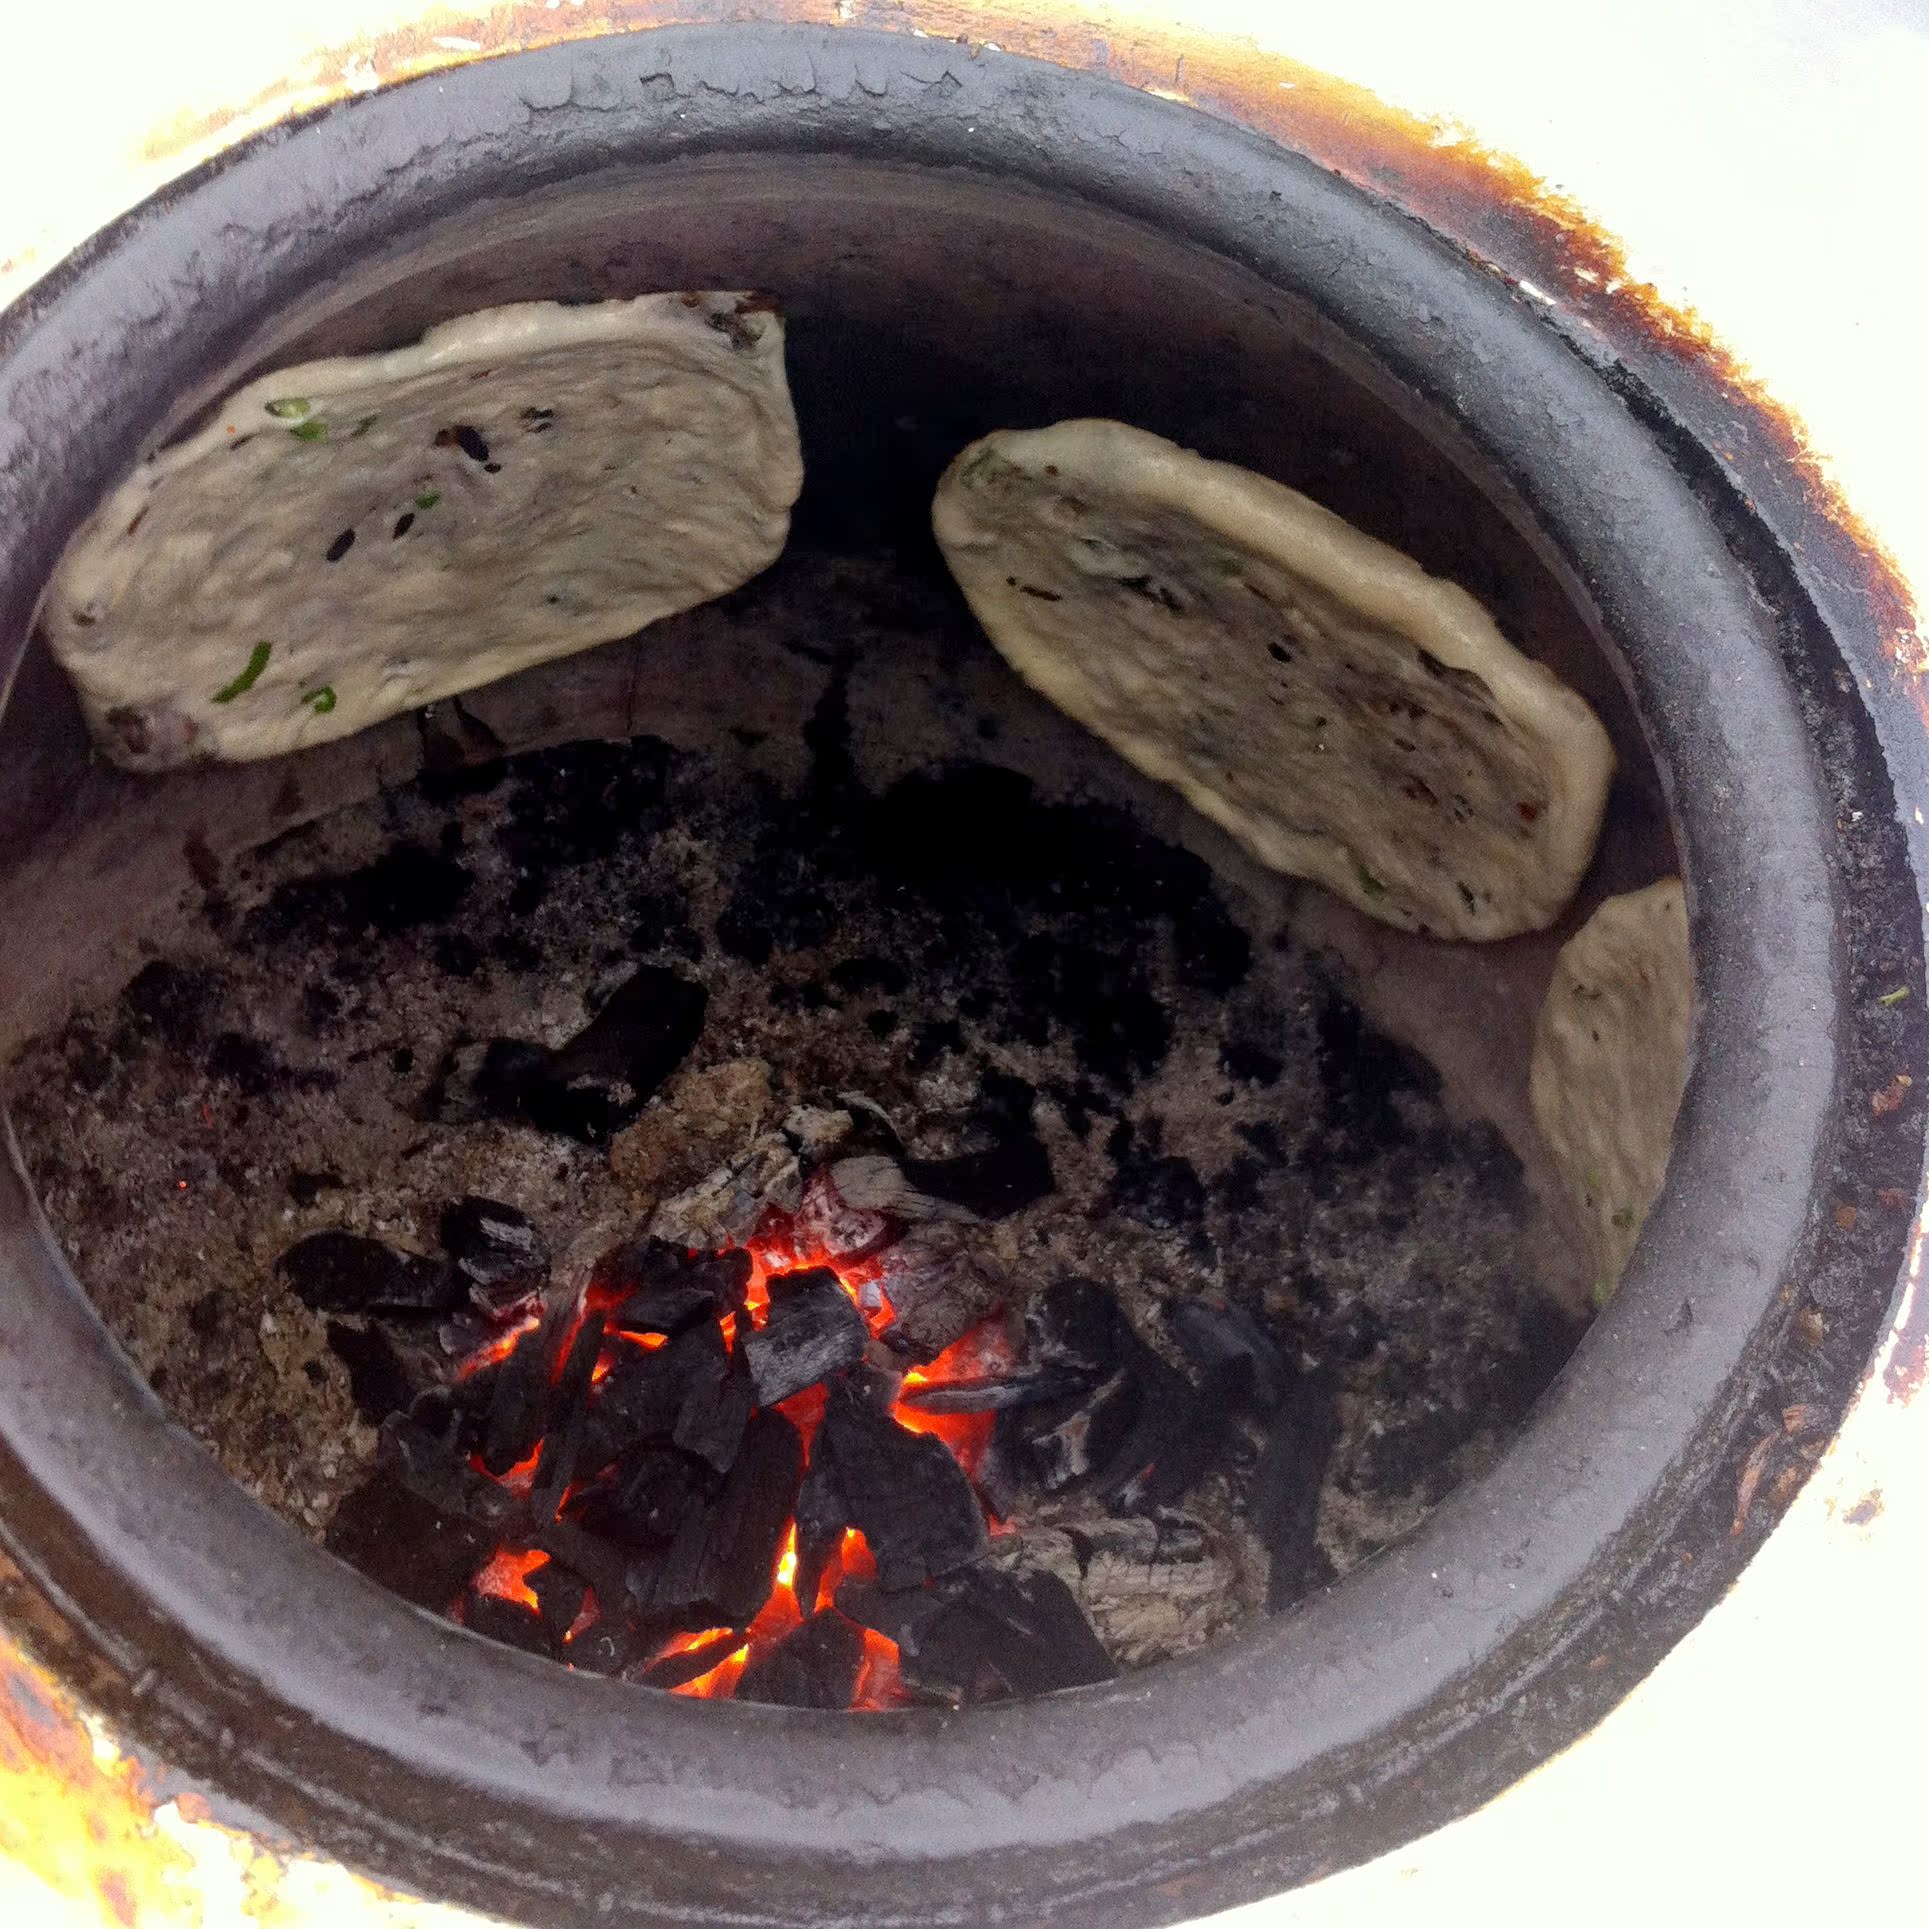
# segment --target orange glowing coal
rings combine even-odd
[[[824,1567],[812,1601],[800,1604],[795,1592],[799,1560],[795,1519],[787,1527],[763,1605],[748,1625],[677,1633],[641,1658],[645,1668],[737,1639],[707,1671],[669,1689],[690,1699],[728,1699],[755,1658],[819,1612],[832,1609],[837,1588],[846,1580],[871,1581],[878,1570],[862,1533],[848,1528]],[[726,1314],[719,1322],[727,1347],[736,1350],[742,1333],[760,1328],[769,1316],[771,1280],[788,1272],[821,1268],[834,1274],[876,1338],[895,1317],[878,1281],[882,1266],[874,1260],[847,1262],[793,1242],[788,1223],[774,1217],[759,1226],[748,1245],[751,1267],[742,1313]],[[1009,1345],[996,1322],[988,1322],[929,1363],[908,1370],[890,1414],[904,1428],[940,1438],[969,1475],[976,1473],[994,1430],[992,1413],[926,1413],[904,1398],[923,1390],[992,1376],[1010,1366]],[[542,1550],[505,1545],[494,1553],[470,1583],[475,1593],[540,1607],[529,1579],[552,1558]],[[898,1706],[898,1652],[891,1640],[867,1628],[852,1709],[863,1711]],[[622,1289],[593,1281],[586,1289],[554,1354],[557,1376],[586,1320],[613,1311],[626,1295]],[[821,1382],[780,1403],[778,1410],[795,1426],[808,1456],[827,1405],[827,1390]],[[464,1360],[456,1371],[461,1379],[509,1357],[542,1323],[532,1314]],[[605,1337],[589,1383],[599,1386],[627,1345],[653,1351],[667,1344],[665,1335],[611,1330]],[[535,1480],[539,1449],[497,1478],[498,1484],[525,1496]],[[563,1643],[564,1656],[596,1622],[599,1607],[591,1591]],[[584,1491],[579,1481],[564,1492],[562,1512]],[[477,1472],[486,1472],[479,1457],[470,1462]]]

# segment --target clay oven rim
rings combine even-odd
[[[0,324],[0,632],[18,640],[53,555],[100,491],[153,436],[163,399],[204,386],[251,330],[338,270],[463,207],[598,170],[702,154],[832,154],[1013,180],[1106,207],[1240,263],[1319,313],[1336,346],[1371,359],[1433,430],[1513,497],[1615,651],[1672,792],[1691,889],[1700,981],[1697,1055],[1669,1188],[1618,1297],[1499,1466],[1445,1501],[1413,1540],[1253,1636],[1108,1687],[972,1714],[857,1718],[678,1700],[569,1675],[420,1616],[300,1540],[232,1485],[138,1383],[61,1262],[15,1162],[0,1188],[0,1537],[51,1613],[65,1670],[136,1736],[287,1827],[391,1881],[542,1921],[1155,1922],[1238,1902],[1389,1845],[1466,1807],[1599,1714],[1596,1617],[1652,1581],[1713,1470],[1729,1463],[1756,1372],[1813,1260],[1863,1017],[1848,992],[1843,854],[1789,657],[1830,645],[1763,543],[1739,554],[1729,504],[1525,301],[1417,226],[1258,137],[1105,82],[1029,61],[883,35],[751,25],[658,31],[490,61],[381,93],[252,139],[107,231]],[[1915,886],[1900,863],[1856,890],[1916,977]],[[1719,1586],[1712,1562],[1703,1594],[1619,1635],[1615,1682],[1659,1655]],[[1866,1339],[1894,1274],[1871,1283]]]

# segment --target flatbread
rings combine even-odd
[[[1606,899],[1557,956],[1553,978],[1538,1018],[1530,1063],[1530,1097],[1534,1117],[1588,1241],[1597,1305],[1611,1297],[1663,1181],[1686,1074],[1693,982],[1684,897],[1680,881],[1672,877],[1640,891]]]
[[[1607,735],[1584,700],[1508,643],[1473,597],[1286,487],[1117,422],[1078,419],[1033,432],[995,431],[963,452],[939,482],[933,527],[954,574],[993,644],[1020,675],[1144,772],[1172,785],[1273,869],[1317,880],[1375,918],[1425,935],[1487,940],[1546,927],[1569,901],[1593,854],[1614,759]]]
[[[524,303],[452,319],[397,352],[308,363],[259,378],[227,399],[204,429],[144,462],[70,545],[43,601],[42,624],[107,755],[132,769],[155,770],[202,759],[254,760],[348,734],[382,718],[632,631],[735,588],[779,555],[802,473],[780,318],[757,296],[705,291],[588,304]]]

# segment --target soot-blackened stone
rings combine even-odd
[[[735,1688],[734,1699],[791,1707],[838,1710],[850,1707],[864,1660],[862,1630],[830,1608],[814,1614],[748,1663]]]
[[[781,1298],[774,1296],[762,1327],[742,1337],[741,1348],[758,1405],[772,1406],[860,1361],[870,1338],[863,1318],[832,1273],[817,1268],[818,1276],[801,1287],[789,1285]]]
[[[276,1267],[302,1302],[316,1311],[339,1313],[438,1313],[453,1310],[467,1296],[464,1280],[447,1261],[405,1252],[367,1236],[340,1231],[324,1231],[309,1235],[282,1255]]]
[[[970,1563],[986,1550],[986,1523],[974,1490],[949,1448],[934,1436],[910,1431],[874,1409],[847,1383],[834,1384],[812,1453],[829,1455],[852,1522],[862,1532],[877,1564],[879,1584],[889,1592],[912,1588]]]

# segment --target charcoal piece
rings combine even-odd
[[[571,1522],[559,1520],[540,1524],[530,1531],[529,1540],[580,1580],[594,1593],[600,1609],[609,1612],[613,1603],[619,1608],[628,1595],[626,1550]]]
[[[862,1631],[832,1609],[811,1615],[770,1647],[752,1657],[733,1691],[735,1700],[793,1707],[838,1710],[851,1707],[865,1655]]]
[[[793,1221],[793,1238],[800,1251],[825,1254],[834,1262],[847,1263],[869,1255],[895,1237],[899,1227],[888,1213],[853,1204],[844,1195],[834,1176],[836,1166],[823,1166],[808,1176]]]
[[[549,1632],[537,1610],[520,1601],[472,1593],[464,1605],[464,1624],[473,1633],[495,1642],[550,1659],[559,1658],[560,1644]]]
[[[933,1435],[914,1433],[867,1405],[857,1391],[842,1383],[834,1385],[812,1450],[829,1455],[853,1524],[863,1533],[877,1564],[879,1584],[889,1592],[911,1588],[976,1560],[988,1544],[984,1517],[971,1484],[948,1447]]]
[[[438,1313],[450,1311],[462,1302],[467,1287],[450,1262],[402,1251],[373,1238],[342,1231],[323,1231],[308,1235],[282,1254],[275,1267],[306,1306],[326,1313]]]
[[[753,1409],[758,1403],[742,1362],[734,1355],[706,1356],[686,1382],[684,1398],[671,1435],[676,1446],[702,1460],[721,1474],[728,1472],[740,1448]]]
[[[940,1160],[909,1159],[902,1162],[903,1175],[915,1192],[961,1207],[981,1219],[997,1221],[1049,1196],[1057,1187],[1050,1159],[1042,1142],[1028,1130],[991,1148]]]
[[[432,1435],[464,1460],[480,1450],[487,1414],[502,1363],[495,1360],[459,1378],[428,1387],[416,1396],[406,1411],[408,1419],[425,1432]]]
[[[323,1545],[363,1574],[411,1603],[437,1614],[446,1613],[496,1543],[497,1530],[490,1525],[441,1508],[411,1490],[383,1468],[341,1500],[325,1534]]]
[[[768,1597],[802,1472],[803,1446],[797,1430],[783,1414],[767,1408],[753,1415],[735,1461],[711,1509],[687,1521],[662,1557],[641,1556],[630,1568],[630,1591],[640,1613],[653,1623],[687,1627],[748,1625]]]
[[[613,1619],[607,1614],[601,1614],[596,1621],[564,1645],[562,1657],[570,1667],[579,1671],[607,1677],[619,1675],[635,1663],[641,1646],[635,1631],[627,1622]]]
[[[1269,1427],[1249,1486],[1248,1517],[1269,1558],[1267,1608],[1274,1613],[1292,1604],[1331,1573],[1316,1540],[1320,1494],[1341,1427],[1333,1387],[1323,1374],[1306,1374],[1290,1389]]]
[[[839,1276],[833,1268],[822,1266],[811,1266],[772,1273],[766,1279],[766,1291],[769,1302],[775,1304],[794,1296],[812,1293],[827,1285],[841,1290]]]
[[[703,987],[666,968],[645,965],[618,987],[584,1029],[554,1051],[521,1040],[499,1039],[457,1046],[446,1058],[423,1104],[427,1115],[450,1123],[495,1116],[599,1145],[632,1119],[694,1046],[703,1026],[708,994]]]
[[[862,1360],[870,1338],[864,1320],[834,1276],[825,1271],[801,1287],[794,1280],[785,1282],[782,1297],[774,1295],[762,1327],[743,1336],[740,1346],[758,1406],[772,1406]]]
[[[1091,1469],[1085,1481],[1074,1483],[1112,1504],[1136,1513],[1177,1503],[1222,1459],[1231,1442],[1232,1417],[1227,1407],[1202,1400],[1187,1380],[1132,1333],[1129,1343],[1127,1373],[1134,1391],[1130,1425],[1123,1440],[1102,1458],[1087,1441]]]
[[[582,1499],[579,1518],[583,1527],[636,1550],[669,1545],[692,1512],[707,1508],[717,1489],[716,1473],[705,1463],[672,1447],[638,1442],[619,1457],[606,1480]]]
[[[939,1222],[914,1227],[880,1254],[878,1284],[893,1310],[893,1320],[884,1337],[892,1347],[914,1361],[929,1361],[1001,1308],[1008,1286],[998,1266],[983,1249],[983,1234],[979,1229]]]
[[[498,1530],[521,1512],[521,1503],[513,1494],[473,1470],[462,1450],[426,1430],[404,1415],[392,1415],[383,1423],[378,1436],[376,1465],[382,1474],[443,1513],[465,1517]]]
[[[1036,1361],[1101,1374],[1108,1372],[1131,1352],[1136,1339],[1113,1293],[1096,1281],[1076,1276],[1062,1279],[1039,1295],[1024,1313],[1029,1355]]]
[[[1058,1577],[1043,1569],[1008,1572],[981,1564],[941,1585],[952,1611],[969,1614],[983,1629],[981,1665],[989,1667],[1009,1694],[1029,1696],[1114,1680],[1117,1669],[1071,1590]]]
[[[577,1470],[588,1423],[588,1398],[594,1371],[606,1333],[602,1314],[588,1313],[577,1330],[547,1403],[545,1429],[529,1497],[531,1519],[553,1519]]]
[[[947,1603],[942,1593],[930,1588],[889,1592],[873,1581],[846,1579],[836,1589],[835,1609],[860,1627],[873,1630],[903,1649],[915,1644],[920,1632],[945,1613]]]
[[[673,1654],[662,1656],[648,1664],[635,1677],[640,1683],[665,1690],[680,1687],[712,1671],[744,1644],[740,1632],[730,1631]]]
[[[328,1346],[347,1370],[351,1397],[362,1418],[377,1427],[391,1414],[405,1411],[425,1388],[428,1376],[420,1350],[404,1348],[381,1326],[355,1327],[330,1319],[325,1330]]]
[[[1200,1374],[1200,1394],[1210,1401],[1263,1414],[1274,1412],[1285,1398],[1289,1382],[1289,1371],[1277,1345],[1254,1315],[1228,1299],[1202,1298],[1177,1301],[1165,1308],[1166,1321],[1183,1351]]]
[[[551,1307],[536,1330],[526,1334],[504,1362],[494,1387],[480,1456],[487,1471],[499,1477],[524,1460],[542,1437],[548,1417],[552,1384],[561,1350],[570,1336],[574,1307],[564,1298]]]
[[[559,1648],[584,1608],[590,1589],[584,1579],[553,1558],[527,1575],[526,1586],[537,1597],[538,1611],[545,1632]]]
[[[797,1563],[792,1587],[801,1610],[807,1614],[815,1609],[823,1575],[850,1522],[849,1513],[830,1452],[811,1452],[794,1509]]]
[[[439,1239],[464,1276],[476,1287],[493,1288],[520,1282],[540,1283],[547,1275],[551,1257],[548,1241],[530,1218],[515,1207],[482,1196],[468,1195],[444,1209],[439,1224]]]
[[[690,1328],[666,1346],[649,1351],[627,1342],[618,1346],[610,1372],[596,1391],[579,1456],[579,1468],[594,1474],[634,1443],[670,1437],[683,1405],[690,1378],[706,1371],[708,1361],[722,1358],[726,1349],[720,1329],[712,1322]]]
[[[629,1293],[611,1317],[612,1327],[629,1332],[674,1334],[701,1320],[744,1310],[754,1263],[748,1250],[694,1255],[652,1237],[618,1248],[597,1263],[598,1283]]]
[[[1080,1393],[1086,1384],[1081,1374],[1064,1367],[1039,1367],[1007,1374],[962,1379],[912,1387],[900,1395],[902,1404],[914,1410],[934,1414],[984,1413],[1042,1404]]]
[[[1085,1391],[1032,1408],[1008,1411],[1000,1420],[1001,1433],[1015,1444],[1018,1459],[1036,1485],[1053,1494],[1070,1491],[1112,1464],[1131,1438],[1141,1402],[1140,1384],[1129,1368],[1120,1367]]]

